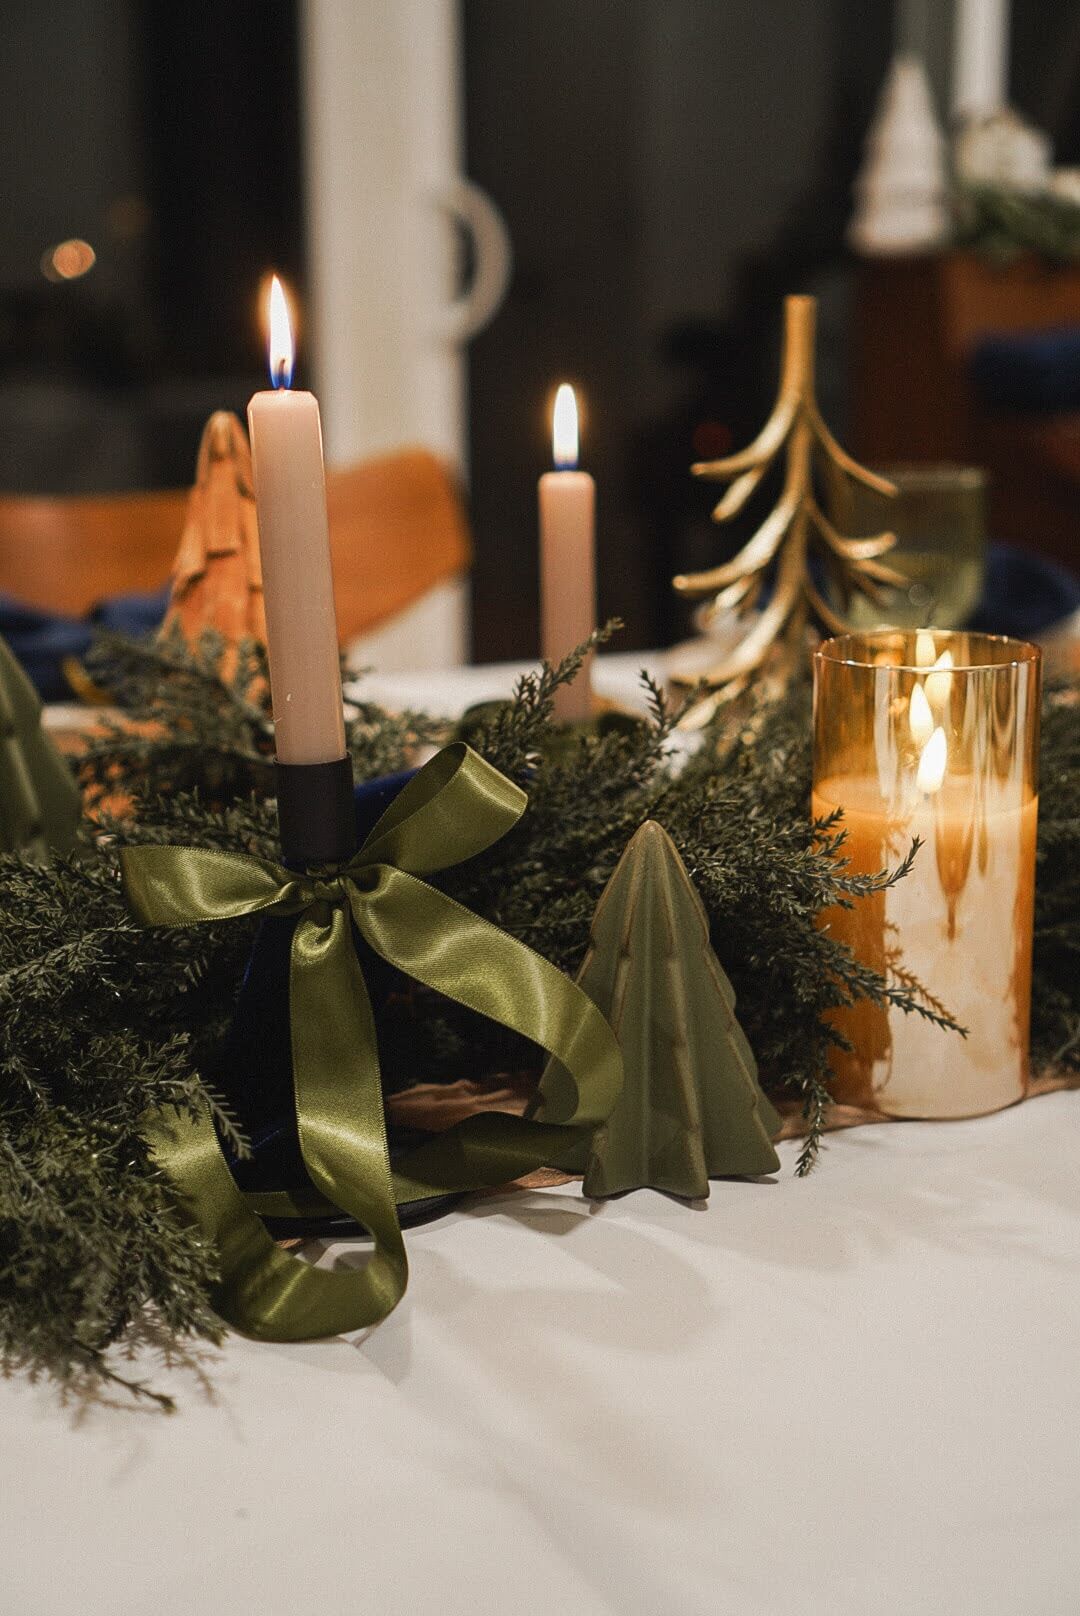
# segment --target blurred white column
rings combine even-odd
[[[340,463],[408,442],[423,442],[460,464],[464,453],[463,366],[459,348],[436,335],[439,312],[452,292],[452,243],[433,198],[459,174],[457,0],[306,0],[301,10],[312,337],[317,384],[323,411],[328,459]]]
[[[468,446],[464,344],[499,304],[510,266],[499,214],[462,178],[461,73],[458,0],[304,0],[301,9],[310,299],[308,341],[323,415],[327,460],[338,465],[407,444],[423,444],[446,458],[463,477]],[[412,622],[408,613],[390,630],[367,641],[363,651],[380,664],[440,665],[464,660],[467,635],[467,590],[457,585],[435,592]],[[458,243],[454,217],[473,233],[478,268],[468,293],[456,298]]]
[[[1000,110],[1008,104],[1010,25],[1010,0],[958,0],[955,12],[951,109],[954,119],[986,115]]]

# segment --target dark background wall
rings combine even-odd
[[[535,481],[549,461],[548,402],[558,379],[576,381],[585,405],[583,460],[599,479],[601,611],[627,619],[626,646],[672,639],[687,627],[667,587],[671,572],[718,556],[708,489],[690,483],[688,463],[750,436],[767,408],[774,383],[781,297],[805,289],[820,296],[821,386],[828,414],[844,428],[851,267],[842,244],[863,137],[894,44],[891,0],[462,0],[468,169],[504,209],[515,242],[516,272],[507,305],[470,351],[476,650],[480,657],[520,656],[537,645]],[[270,263],[304,281],[297,0],[48,0],[1,0],[0,100],[4,133],[0,156],[0,487],[57,492],[176,484],[187,480],[202,420],[220,404],[240,409],[264,375],[253,288]],[[1012,81],[1016,102],[1054,135],[1059,161],[1080,161],[1080,7],[1075,0],[1015,0]],[[71,235],[88,238],[99,255],[91,275],[61,286],[42,278],[41,253]],[[925,0],[923,24],[938,86],[947,82],[946,0]]]
[[[268,263],[302,276],[302,209],[296,7],[292,0],[184,0],[51,0],[41,5],[7,0],[0,6],[0,102],[5,137],[0,148],[0,487],[58,492],[178,484],[189,478],[201,424],[213,407],[241,408],[265,373],[254,293]],[[88,239],[98,255],[92,272],[65,285],[48,282],[40,269],[44,249],[71,236]]]
[[[582,461],[599,479],[600,613],[626,619],[625,646],[663,643],[685,632],[689,621],[668,588],[672,572],[718,559],[724,539],[709,527],[710,490],[690,483],[689,462],[746,440],[761,422],[774,386],[781,301],[786,292],[809,291],[819,296],[819,385],[827,413],[844,428],[852,267],[843,242],[863,140],[896,38],[888,0],[464,0],[468,165],[509,218],[517,269],[507,305],[471,351],[473,513],[479,553],[475,577],[475,646],[479,659],[511,657],[537,644],[535,479],[549,456],[547,407],[554,384],[565,377],[581,384],[588,410]],[[1053,128],[1061,162],[1078,157],[1075,0],[1016,0],[1013,78],[1021,107]],[[906,8],[943,94],[951,49],[946,0]]]

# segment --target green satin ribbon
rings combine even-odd
[[[481,853],[514,826],[526,805],[525,793],[461,743],[439,753],[404,787],[347,866],[301,875],[267,860],[215,850],[160,846],[130,847],[120,853],[125,894],[134,915],[149,926],[178,927],[256,914],[299,915],[291,946],[289,996],[295,1102],[302,1159],[320,1198],[358,1220],[371,1234],[375,1248],[363,1269],[315,1270],[276,1246],[229,1171],[208,1109],[193,1117],[170,1110],[154,1116],[147,1129],[157,1161],[170,1179],[181,1205],[219,1252],[221,1278],[212,1301],[224,1320],[254,1337],[282,1341],[318,1338],[374,1325],[394,1308],[406,1289],[408,1269],[396,1202],[440,1193],[496,1186],[569,1155],[610,1114],[622,1083],[621,1055],[609,1026],[586,995],[548,961],[419,879]],[[391,1172],[373,1013],[351,935],[352,925],[377,953],[408,976],[538,1043],[558,1060],[570,1079],[545,1100],[543,1121],[490,1112],[471,1117],[414,1149]]]

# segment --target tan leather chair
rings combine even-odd
[[[446,465],[425,449],[407,449],[328,473],[327,492],[339,639],[343,644],[389,620],[437,585],[467,571],[471,558],[470,538],[461,495]],[[59,497],[0,495],[0,592],[45,610],[81,615],[102,599],[120,593],[157,590],[168,580],[182,527],[187,490],[105,496]]]

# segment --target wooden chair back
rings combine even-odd
[[[445,463],[425,449],[408,449],[331,472],[326,482],[339,640],[342,644],[379,626],[441,583],[467,572],[471,562],[471,539],[461,492]]]
[[[344,643],[382,623],[444,581],[467,570],[471,557],[470,534],[460,493],[446,465],[426,449],[407,449],[328,473],[327,492],[339,637]],[[40,609],[81,616],[104,598],[130,592],[158,590],[169,578],[182,526],[188,490],[106,496],[63,497],[0,495],[0,593]]]
[[[0,495],[0,592],[27,604],[59,613],[83,615],[97,602],[115,594],[159,589],[168,577],[182,522],[187,491],[169,491],[158,493],[78,497]]]

